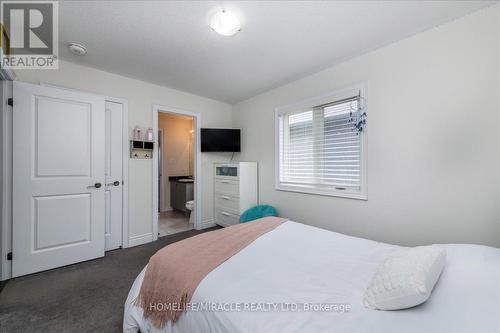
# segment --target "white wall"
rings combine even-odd
[[[60,60],[60,70],[20,70],[16,72],[18,80],[33,83],[43,82],[106,95],[126,98],[129,102],[129,124],[131,128],[137,125],[143,128],[152,127],[152,104],[158,104],[201,113],[202,119],[202,127],[232,127],[231,105],[206,98],[156,85]],[[152,232],[152,160],[129,159],[129,226],[130,237],[144,235]],[[211,221],[213,217],[213,201],[212,197],[213,179],[212,165],[215,161],[226,161],[230,158],[228,154],[202,154],[202,173],[203,209],[202,216],[204,221]]]
[[[59,70],[17,71],[18,80],[35,83],[44,82],[129,99],[129,126],[152,126],[151,107],[153,103],[200,112],[203,127],[242,127],[242,153],[239,160],[259,161],[260,202],[273,204],[285,215],[302,222],[353,235],[407,245],[437,242],[467,242],[500,246],[500,119],[499,115],[500,95],[500,4],[343,63],[240,103],[232,107],[224,103],[98,70],[61,61]],[[368,201],[363,201],[274,191],[274,108],[360,82],[367,82],[368,122]],[[136,236],[151,233],[152,197],[151,160],[130,160],[130,235]],[[203,194],[203,219],[210,220],[213,214],[212,187],[212,162],[227,161],[230,154],[202,154]]]
[[[260,202],[274,205],[284,215],[297,221],[348,234],[387,242],[410,245],[439,242],[452,243],[476,243],[500,246],[500,124],[499,120],[500,90],[500,4],[356,58],[260,95],[234,106],[233,126],[242,128],[242,160],[259,161]],[[351,85],[360,82],[367,83],[368,125],[368,201],[364,201],[276,191],[274,187],[274,144],[274,108]]]
[[[189,117],[172,115],[165,113],[159,113],[158,120],[158,128],[162,130],[163,134],[162,147],[162,180],[160,188],[160,211],[171,210],[170,199],[170,187],[169,176],[193,176],[194,169],[193,160],[194,162],[193,151],[193,134],[189,132],[193,129],[193,118]]]

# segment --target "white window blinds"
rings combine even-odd
[[[314,107],[306,111],[285,113],[278,116],[279,144],[279,181],[281,185],[320,189],[324,191],[337,192],[344,191],[354,193],[361,193],[363,181],[362,146],[364,133],[357,130],[354,125],[360,114],[359,105],[359,96],[352,97]]]

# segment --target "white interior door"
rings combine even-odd
[[[104,184],[105,160],[105,116],[104,97],[51,87],[14,82],[13,131],[13,260],[12,267],[13,277],[41,271],[103,256],[104,250],[105,188]]]
[[[123,217],[122,215],[123,195],[123,105],[124,104],[106,101],[105,121],[106,143],[105,147],[106,151],[105,176],[106,181],[105,192],[106,209],[105,226],[105,251],[116,249],[122,246],[122,223]]]

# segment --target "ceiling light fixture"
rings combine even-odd
[[[68,43],[68,48],[72,54],[80,56],[84,56],[87,52],[87,50],[85,46],[81,44],[75,43],[70,43],[69,45]]]
[[[214,31],[223,36],[232,36],[239,32],[241,28],[240,22],[238,18],[233,14],[224,9],[220,11],[211,16],[210,20],[209,25]]]

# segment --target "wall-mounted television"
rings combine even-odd
[[[201,140],[201,152],[241,152],[240,141],[240,129],[222,129],[206,128],[202,128],[200,140]]]

